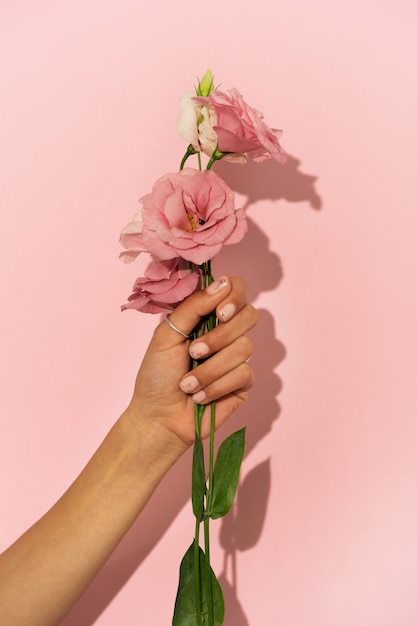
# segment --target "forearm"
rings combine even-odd
[[[148,424],[144,428],[127,411],[116,423],[102,444],[78,478],[51,510],[0,556],[0,623],[10,626],[51,626],[57,624],[86,588],[145,506],[161,479],[187,447],[173,438],[159,427]]]
[[[246,303],[247,287],[239,278],[230,280],[222,278],[185,299],[170,316],[173,327],[162,321],[156,328],[138,374],[132,399],[128,409],[117,422],[79,477],[51,510],[0,556],[0,624],[10,626],[56,626],[86,588],[145,506],[161,479],[195,439],[195,405],[191,393],[203,390],[208,412],[210,402],[216,401],[216,427],[220,426],[245,400],[252,381],[252,374],[247,362],[252,350],[250,342],[244,334],[256,323],[256,311]],[[198,386],[181,388],[190,373],[190,354],[202,338],[189,342],[186,338],[205,316],[215,310],[222,323],[204,336],[204,361],[192,370]],[[221,314],[228,304],[233,314],[224,320]],[[207,433],[207,420],[203,419],[202,436]]]

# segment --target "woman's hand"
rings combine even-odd
[[[253,352],[252,342],[245,334],[257,323],[257,313],[253,306],[247,303],[248,287],[241,277],[218,279],[206,289],[195,293],[182,302],[170,316],[170,321],[186,335],[190,334],[202,318],[215,310],[220,323],[215,329],[192,342],[176,331],[164,320],[157,327],[138,373],[132,400],[126,412],[131,419],[138,420],[152,432],[157,424],[175,442],[185,448],[193,442],[195,437],[194,405],[216,401],[216,427],[220,426],[246,399],[249,390],[253,383],[253,373],[247,362]],[[204,415],[201,432],[202,437],[209,435],[209,419]],[[197,367],[191,370],[191,358],[205,360]]]
[[[216,399],[216,421],[219,426],[243,403],[252,384],[252,371],[247,361],[252,351],[252,344],[245,334],[256,322],[256,310],[246,303],[247,287],[242,278],[219,279],[206,290],[193,294],[177,307],[170,318],[175,327],[187,334],[191,333],[202,317],[215,310],[221,323],[211,332],[192,342],[163,321],[156,329],[138,374],[133,397],[128,408],[110,431],[97,451],[72,485],[49,511],[0,556],[0,623],[21,626],[55,626],[80,596],[143,509],[162,478],[193,441],[195,434],[194,401],[205,404]],[[190,353],[197,358],[204,357],[204,361],[192,371]],[[202,436],[208,435],[208,419],[203,417]]]

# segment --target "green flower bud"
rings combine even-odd
[[[208,97],[214,88],[213,77],[211,69],[208,69],[201,80],[199,82],[196,92],[197,96]]]

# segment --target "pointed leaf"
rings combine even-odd
[[[214,469],[213,482],[212,503],[210,515],[214,520],[225,515],[231,509],[236,492],[239,478],[239,474],[244,452],[245,442],[245,435],[246,427],[229,436],[226,440],[224,440],[219,448]]]
[[[202,440],[196,433],[196,435],[193,453],[192,474],[192,506],[195,517],[200,521],[202,517],[204,508],[204,498],[206,491],[206,487],[204,467],[204,454]]]
[[[172,626],[197,626],[196,605],[194,575],[195,570],[194,563],[194,541],[183,557],[180,567],[180,573],[179,582],[175,604]]]
[[[211,576],[213,610],[214,620],[214,626],[222,626],[224,619],[224,615],[225,609],[223,593],[219,582],[212,568],[210,568]],[[202,550],[200,553],[200,569],[203,580],[203,591],[202,595],[203,613],[203,626],[210,626],[209,621],[208,614],[206,585],[205,582],[206,580],[204,562],[204,554]],[[203,568],[204,570],[204,576],[203,573]]]
[[[205,555],[200,546],[198,551],[202,601],[202,619],[199,623],[196,613],[195,583],[194,580],[195,571],[194,560],[194,541],[184,556],[180,568],[180,577],[174,611],[172,626],[205,626],[209,626],[206,584]],[[212,569],[211,569],[214,622],[215,626],[222,626],[224,618],[224,603],[223,594],[219,583]]]

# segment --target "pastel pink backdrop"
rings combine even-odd
[[[248,423],[248,443],[237,510],[215,529],[214,566],[225,579],[229,626],[352,626],[409,626],[417,621],[416,577],[417,541],[416,259],[416,5],[409,1],[298,2],[261,0],[252,6],[235,1],[147,3],[135,0],[4,2],[0,5],[1,261],[1,373],[2,434],[0,440],[1,548],[6,547],[53,503],[76,476],[129,399],[136,370],[158,317],[118,311],[142,265],[125,266],[118,262],[118,232],[136,210],[137,200],[163,172],[175,171],[185,147],[175,131],[178,98],[210,66],[223,87],[237,86],[250,103],[264,111],[268,122],[284,129],[283,144],[291,156],[287,167],[219,165],[218,170],[235,189],[251,220],[248,239],[218,256],[216,273],[244,273],[252,284],[252,297],[261,312],[254,365],[258,381],[250,402],[223,434]],[[190,456],[185,457],[168,476],[146,510],[82,600],[63,622],[63,626],[169,625],[176,591],[178,562],[191,539],[193,527],[188,497]]]

